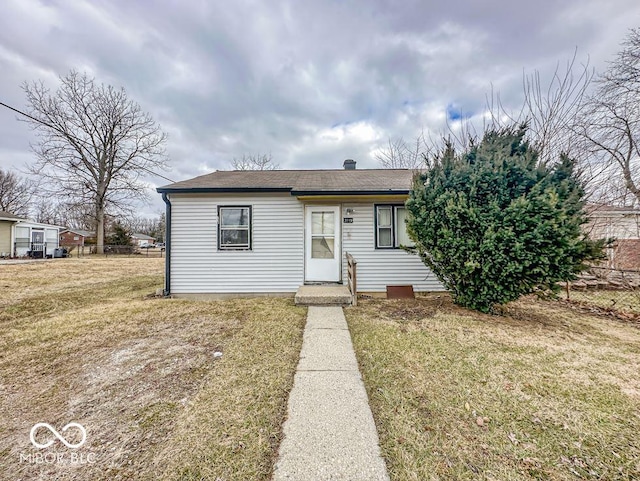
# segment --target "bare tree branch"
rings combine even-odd
[[[595,162],[604,166],[602,170],[609,174],[609,183],[616,178],[621,179],[626,190],[633,195],[636,203],[640,201],[640,29],[631,29],[623,44],[623,48],[609,65],[608,69],[596,80],[597,87],[594,93],[589,97],[583,119],[577,124],[576,131],[588,142],[590,152]]]
[[[439,149],[439,145],[430,138],[426,137],[423,130],[410,144],[401,137],[394,139],[389,138],[386,146],[375,153],[374,157],[383,169],[418,169],[425,166],[429,161],[429,157]]]
[[[575,129],[575,125],[580,122],[584,111],[587,95],[595,73],[594,69],[590,67],[588,59],[585,64],[578,64],[577,49],[563,67],[559,62],[550,80],[546,84],[537,70],[530,74],[523,72],[523,85],[524,101],[519,111],[513,112],[507,110],[502,103],[500,96],[492,91],[487,101],[489,129],[498,129],[518,123],[527,125],[527,140],[539,151],[541,164],[546,165],[558,161],[562,153],[579,161],[585,161],[587,157],[585,147]]]
[[[31,181],[22,178],[13,172],[0,169],[0,210],[24,217],[28,216],[30,210],[30,206],[35,189],[35,184]]]
[[[166,136],[148,113],[143,112],[140,106],[129,98],[124,90],[102,84],[98,85],[94,79],[72,70],[67,76],[60,78],[62,84],[56,92],[52,94],[41,81],[23,85],[29,106],[30,123],[37,135],[37,141],[31,146],[39,159],[30,171],[45,180],[44,189],[50,193],[69,198],[77,203],[87,203],[93,206],[96,225],[98,250],[104,245],[104,224],[106,211],[131,209],[131,200],[146,198],[146,185],[140,181],[141,173],[166,168],[164,148]]]
[[[279,165],[274,163],[271,154],[253,154],[249,155],[243,154],[241,159],[234,158],[231,163],[234,170],[244,171],[247,170],[275,170],[279,169]]]

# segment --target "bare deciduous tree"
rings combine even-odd
[[[244,171],[249,170],[277,170],[280,166],[274,163],[271,154],[245,155],[244,153],[241,159],[234,158],[231,163],[234,170]]]
[[[424,135],[420,134],[412,144],[408,144],[403,138],[398,138],[393,141],[390,137],[386,146],[377,152],[374,156],[382,167],[388,169],[416,169],[424,165],[425,157],[433,149],[425,141]]]
[[[35,199],[32,208],[32,219],[36,222],[64,226],[68,226],[64,216],[66,209],[58,203],[47,197],[39,197]]]
[[[94,231],[95,227],[95,218],[93,206],[89,204],[76,203],[70,200],[63,200],[55,201],[50,197],[35,195],[31,210],[33,219],[37,222],[48,223],[75,229]]]
[[[576,49],[572,58],[563,66],[558,62],[550,80],[545,81],[537,70],[529,74],[523,72],[523,89],[524,99],[520,109],[514,112],[510,111],[503,106],[499,95],[492,92],[487,101],[487,110],[490,116],[484,130],[499,129],[516,124],[527,124],[527,139],[539,153],[539,160],[544,165],[556,162],[562,153],[577,160],[586,160],[587,154],[584,143],[574,129],[577,123],[581,122],[587,95],[595,73],[594,69],[590,67],[588,61],[578,65]]]
[[[135,216],[123,220],[122,223],[129,231],[148,235],[159,241],[164,241],[165,219],[165,214],[161,213],[158,217],[150,218]]]
[[[623,43],[623,48],[609,66],[606,72],[596,80],[597,88],[589,98],[583,121],[577,125],[577,131],[589,142],[591,155],[600,160],[601,171],[613,172],[623,179],[625,188],[640,202],[640,29],[632,29]]]
[[[136,103],[128,98],[125,90],[98,83],[87,75],[72,71],[66,76],[60,78],[62,84],[55,93],[51,93],[42,82],[23,85],[29,107],[30,121],[39,138],[33,147],[38,159],[31,171],[43,179],[49,192],[74,202],[88,204],[93,207],[97,235],[98,253],[103,249],[105,214],[107,210],[127,209],[133,199],[146,198],[146,186],[140,179],[143,174],[166,167],[164,148],[166,136],[155,121]]]
[[[33,195],[34,195],[34,183],[21,177],[15,172],[0,170],[0,210],[24,217],[28,216]]]
[[[527,139],[540,154],[540,162],[545,165],[557,161],[563,152],[574,158],[585,158],[585,148],[574,128],[583,110],[586,96],[594,74],[588,63],[578,65],[576,52],[563,68],[559,62],[549,82],[545,82],[538,71],[528,74],[523,74],[523,101],[519,109],[512,111],[504,106],[499,94],[493,91],[488,95],[486,105],[487,115],[484,120],[483,131],[500,130],[513,125],[524,124],[528,126]],[[453,125],[448,122],[445,131],[439,134],[437,142],[430,137],[425,137],[424,132],[416,138],[415,147],[407,145],[402,138],[394,141],[390,140],[388,146],[375,157],[384,168],[411,168],[424,163],[433,153],[440,152],[450,147],[466,151],[480,136],[473,122],[461,115],[459,120]]]

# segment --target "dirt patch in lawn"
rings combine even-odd
[[[64,290],[51,286],[62,300],[52,301],[45,284],[36,279],[34,291],[13,295],[0,310],[0,417],[6,421],[0,429],[0,478],[5,479],[63,480],[140,479],[185,479],[185,472],[200,474],[192,479],[269,479],[301,342],[305,311],[286,299],[235,300],[214,302],[146,298],[162,283],[161,265],[133,273],[126,258],[91,266],[92,278],[79,286],[74,268],[59,274]],[[38,431],[38,442],[55,441],[49,449],[37,450],[29,440],[30,429],[37,422],[47,422],[59,430],[71,421],[81,423],[87,430],[86,444],[74,451],[67,448],[45,429]],[[69,430],[69,441],[78,440],[78,431]],[[19,278],[17,282],[27,286],[28,278]],[[23,270],[22,275],[28,277],[34,274]],[[120,277],[114,274],[122,266]]]

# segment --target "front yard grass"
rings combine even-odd
[[[640,329],[624,322],[586,315],[563,307],[560,303],[524,300],[506,307],[504,316],[483,315],[454,306],[447,295],[431,295],[412,301],[362,300],[357,307],[344,309],[380,436],[381,447],[392,480],[469,480],[590,479],[625,480],[640,479]]]
[[[163,259],[138,258],[90,258],[0,266],[0,420],[0,479],[113,480],[222,479],[226,480],[269,479],[279,443],[287,401],[299,355],[306,310],[294,306],[291,299],[262,298],[249,300],[197,301],[148,297],[162,285]],[[71,421],[81,423],[87,430],[87,442],[73,453],[91,463],[70,463],[70,451],[59,442],[42,451],[31,445],[28,435],[33,424],[45,421],[59,430]],[[63,454],[63,462],[32,463],[35,454],[54,453]],[[55,438],[44,430],[39,434],[41,442]]]

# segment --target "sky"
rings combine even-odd
[[[355,159],[359,168],[379,168],[375,155],[393,138],[413,139],[422,132],[436,137],[450,125],[455,129],[461,115],[478,121],[485,114],[487,98],[493,90],[507,108],[517,109],[523,101],[523,75],[539,71],[543,82],[549,81],[558,64],[563,65],[577,52],[577,60],[603,72],[630,28],[640,27],[640,2],[636,0],[441,1],[385,0],[144,1],[5,0],[0,18],[0,101],[26,111],[23,82],[40,81],[55,91],[60,79],[72,69],[88,73],[99,82],[123,88],[168,134],[166,148],[170,168],[161,175],[177,181],[221,169],[230,169],[232,159],[248,155],[270,154],[274,162],[287,169],[342,168],[343,159]],[[33,132],[10,111],[0,107],[0,168],[23,171],[35,160],[30,145],[35,139]],[[160,177],[148,175],[150,202],[140,210],[150,215],[163,209],[163,203],[153,189],[170,182]]]

